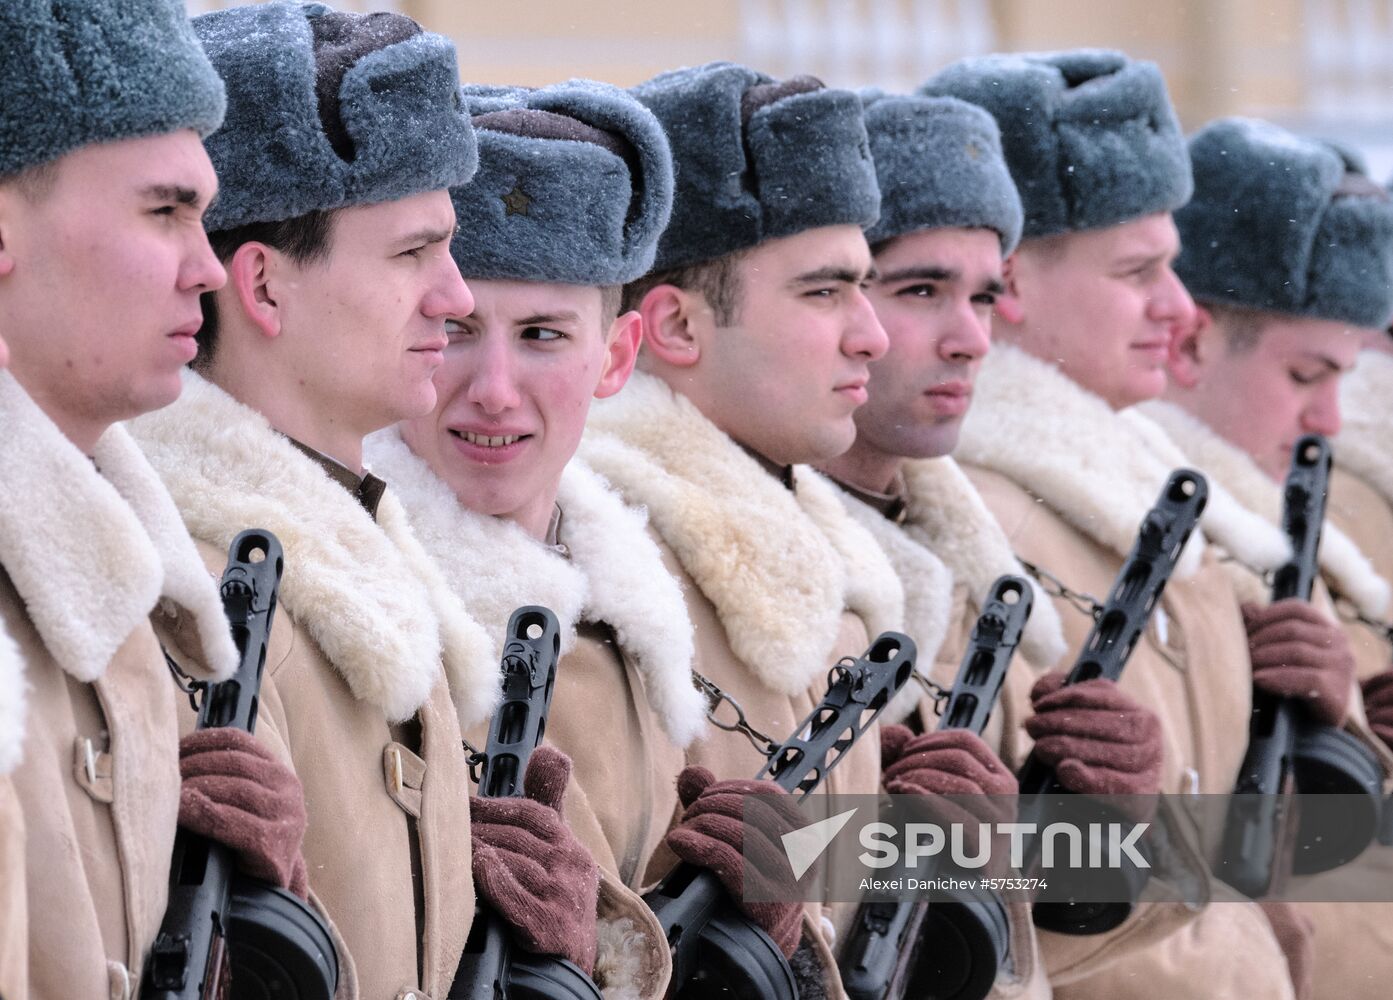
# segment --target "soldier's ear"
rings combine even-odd
[[[9,238],[12,226],[12,218],[13,190],[8,186],[0,186],[0,277],[6,276],[13,272],[16,263],[10,248]]]
[[[700,360],[704,329],[714,326],[714,316],[703,295],[666,284],[654,286],[645,296],[638,309],[642,319],[644,350],[659,362],[675,367],[690,368]]]
[[[1025,315],[1023,305],[1020,298],[1017,284],[1016,271],[1017,254],[1013,252],[1003,263],[1003,283],[1005,290],[996,297],[994,313],[1003,322],[1009,325],[1019,325],[1023,320]]]
[[[618,392],[626,383],[634,369],[643,335],[643,321],[639,311],[631,311],[618,316],[612,323],[606,342],[605,368],[594,393],[595,398],[605,398]]]
[[[1209,341],[1216,334],[1212,314],[1203,306],[1196,304],[1193,319],[1190,323],[1172,330],[1167,357],[1167,371],[1171,381],[1182,389],[1194,389],[1200,384],[1209,351]]]
[[[260,242],[248,242],[239,247],[227,265],[228,283],[244,316],[266,337],[273,338],[281,333],[280,305],[277,300],[278,266],[283,257],[275,251]]]

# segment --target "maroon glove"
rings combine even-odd
[[[980,824],[1000,825],[1016,819],[1015,797],[1019,786],[1015,776],[980,737],[967,730],[945,730],[916,735],[904,725],[894,724],[881,727],[882,778],[885,789],[892,794],[933,796],[927,808],[940,825],[961,826],[966,852],[975,856],[980,850]],[[1004,859],[1008,854],[992,850],[993,859]],[[990,874],[1006,874],[990,868]],[[950,801],[939,796],[954,796]]]
[[[524,797],[470,799],[473,872],[478,894],[498,912],[528,951],[567,958],[588,974],[593,971],[597,948],[598,865],[561,817],[562,800],[571,772],[571,758],[553,747],[543,746],[534,750],[524,776]]]
[[[1259,904],[1271,927],[1287,962],[1296,1000],[1309,1000],[1314,990],[1314,927],[1310,919],[1298,911],[1292,903],[1280,901],[1260,901]]]
[[[1308,602],[1297,599],[1285,599],[1262,608],[1246,603],[1241,608],[1247,632],[1255,685],[1262,690],[1305,702],[1317,721],[1334,726],[1342,724],[1348,712],[1351,689],[1355,674],[1355,661],[1348,639],[1339,625],[1326,617]]]
[[[678,779],[678,793],[685,809],[680,824],[667,834],[666,843],[681,860],[708,869],[716,874],[743,912],[769,935],[785,956],[791,959],[800,941],[803,904],[795,900],[796,884],[780,839],[783,834],[806,825],[790,796],[780,787],[766,780],[717,780],[709,769],[693,764],[684,768]],[[747,886],[763,898],[788,900],[783,902],[758,902],[746,899]],[[742,823],[742,808],[759,804],[758,815],[746,814],[747,823]],[[754,842],[746,844],[743,831],[748,828],[756,836]],[[745,804],[747,796],[760,796],[759,803]],[[746,847],[754,865],[745,865]]]
[[[1362,688],[1366,713],[1370,726],[1378,737],[1388,746],[1393,748],[1393,670],[1387,670],[1363,682]]]
[[[306,898],[308,894],[306,870],[301,850],[306,824],[303,789],[296,775],[250,734],[240,729],[223,727],[197,730],[180,739],[181,786],[178,823],[184,828],[230,847],[237,853],[240,866],[246,873]]]
[[[1109,680],[1100,678],[1065,686],[1066,670],[1055,670],[1041,677],[1032,688],[1031,697],[1035,712],[1024,724],[1034,742],[1035,755],[1053,768],[1061,783],[1071,792],[1094,795],[1152,795],[1159,792],[1163,754],[1159,719]]]

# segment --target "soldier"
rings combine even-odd
[[[1019,555],[1050,583],[1071,646],[1078,647],[1094,622],[1072,603],[1087,605],[1110,586],[1170,471],[1185,462],[1159,429],[1122,411],[1164,390],[1166,349],[1172,328],[1189,321],[1194,305],[1170,267],[1179,246],[1170,213],[1190,198],[1192,179],[1185,145],[1157,68],[1114,52],[1086,50],[1045,55],[985,57],[958,62],[925,84],[924,94],[968,99],[996,116],[1007,162],[1024,204],[1024,241],[1006,264],[1006,293],[996,300],[998,344],[982,367],[956,453]],[[1276,564],[1286,553],[1280,533],[1215,489],[1205,513],[1205,537],[1193,536],[1119,685],[1161,718],[1163,745],[1161,788],[1167,792],[1231,792],[1245,747],[1251,695],[1247,640],[1235,595],[1211,538],[1237,557]],[[1077,938],[1041,932],[1040,946],[1058,996],[1182,995],[1202,981],[1209,996],[1292,996],[1293,986],[1276,937],[1260,909],[1248,902],[1204,907],[1209,892],[1200,880],[1193,905],[1139,905],[1128,922],[1108,934]],[[1169,858],[1202,877],[1199,859]]]
[[[840,657],[863,652],[869,636],[900,623],[903,591],[874,540],[848,517],[830,486],[799,463],[824,460],[845,450],[855,433],[850,414],[864,402],[869,362],[885,353],[886,339],[862,291],[872,262],[860,227],[875,219],[879,200],[858,99],[805,76],[778,82],[741,66],[719,63],[665,74],[633,90],[667,128],[678,176],[673,218],[659,245],[654,271],[625,288],[625,306],[642,314],[644,335],[639,368],[624,392],[595,406],[581,454],[633,503],[645,506],[668,566],[681,582],[695,632],[697,673],[736,704],[751,728],[777,741],[785,738],[825,693],[827,668]],[[688,762],[707,768],[708,800],[744,787],[766,760],[736,734],[704,735],[688,751]],[[873,731],[847,754],[822,787],[831,793],[874,792],[880,784],[879,748]],[[855,908],[811,905],[822,927],[804,938],[822,952],[826,988],[841,991],[825,949],[844,934]],[[997,761],[986,777],[995,790],[1014,790],[1014,781]],[[699,800],[685,811],[689,819],[707,809]],[[933,769],[912,767],[907,780]]]
[[[19,800],[9,774],[19,762],[24,736],[26,698],[23,665],[14,641],[0,623],[0,927],[5,928],[0,933],[0,996],[21,996],[27,994],[26,886],[24,874],[24,822]],[[0,336],[0,371],[8,365],[8,347]]]
[[[443,359],[445,318],[469,313],[473,303],[447,248],[456,225],[447,187],[467,181],[477,165],[472,129],[459,101],[454,47],[402,15],[336,13],[320,5],[272,3],[204,14],[193,25],[228,88],[229,121],[207,144],[223,189],[205,224],[230,277],[226,288],[205,297],[199,374],[186,373],[184,398],[167,413],[137,423],[137,433],[209,558],[248,524],[274,531],[285,548],[286,568],[267,664],[257,737],[294,768],[308,789],[307,878],[347,944],[342,991],[373,1000],[447,994],[481,895],[514,925],[544,919],[531,943],[584,960],[594,949],[595,866],[547,803],[510,799],[471,830],[469,778],[460,729],[484,719],[498,696],[495,645],[467,615],[412,534],[400,503],[362,465],[363,436],[434,406],[432,375]],[[491,839],[533,822],[555,879],[545,900],[514,882],[508,892],[486,892],[506,879],[510,853]],[[552,803],[566,766],[558,755],[539,754],[527,776],[528,791]],[[163,621],[176,660],[193,659],[181,618]]]
[[[990,345],[991,316],[996,297],[1003,293],[1002,262],[1018,243],[1022,222],[1020,201],[1002,156],[997,125],[984,110],[953,98],[870,95],[862,97],[882,198],[882,217],[867,232],[877,267],[869,296],[891,341],[887,355],[871,365],[870,400],[856,412],[857,438],[850,450],[820,467],[842,486],[848,510],[874,534],[895,565],[905,587],[907,628],[925,644],[929,635],[947,633],[935,663],[936,681],[949,686],[957,673],[968,636],[991,582],[1004,573],[1025,575],[1002,530],[951,457],[979,366]],[[1117,718],[1126,741],[1106,740],[1085,726],[1063,695],[1041,702],[1036,717],[1025,722],[1040,739],[1035,748],[1074,791],[1155,793],[1160,767],[1159,723],[1111,682],[1102,679],[1085,684],[1094,709]],[[1021,712],[1030,707],[1028,694],[1037,674],[1060,659],[1066,646],[1056,608],[1041,595],[1028,624],[1020,659],[1006,680],[1010,689],[993,715],[991,742],[1005,760],[1019,767],[1025,756]],[[1020,991],[1019,980],[1031,981],[1030,993],[1049,995],[1043,968],[1037,968],[1028,907],[1012,908],[1018,923],[1014,967],[1003,975],[998,992]]]
[[[224,90],[174,0],[74,3],[21,0],[0,9],[0,85],[15,99],[0,120],[0,320],[11,355],[9,372],[0,372],[0,564],[0,646],[0,759],[4,857],[0,985],[9,997],[122,998],[132,995],[164,913],[176,820],[228,843],[248,870],[286,886],[297,858],[304,819],[300,787],[287,768],[258,756],[254,740],[234,733],[215,749],[178,738],[182,696],[172,681],[148,617],[156,605],[180,608],[209,679],[225,677],[235,668],[236,654],[216,590],[170,498],[118,422],[170,404],[180,393],[179,368],[194,355],[200,293],[220,287],[225,277],[199,222],[218,185],[200,139],[223,121]],[[249,765],[265,785],[260,816],[238,808]],[[203,777],[180,784],[181,758],[197,761]],[[12,871],[18,849],[26,851],[23,871]],[[27,722],[18,719],[21,696],[27,699]],[[9,823],[17,802],[23,823]]]
[[[1371,560],[1375,569],[1384,579],[1393,581],[1393,471],[1393,452],[1389,452],[1393,417],[1387,402],[1393,394],[1393,327],[1384,330],[1366,332],[1355,369],[1341,380],[1340,397],[1342,428],[1336,440],[1336,469],[1331,481],[1330,516]]]
[[[1271,523],[1280,525],[1284,480],[1296,440],[1308,432],[1332,436],[1340,429],[1339,383],[1354,366],[1365,337],[1379,336],[1393,313],[1393,198],[1324,143],[1304,139],[1265,122],[1225,118],[1208,125],[1190,140],[1196,195],[1176,216],[1183,249],[1175,268],[1198,304],[1195,321],[1178,332],[1171,344],[1166,400],[1144,407],[1206,474]],[[1304,699],[1317,719],[1335,726],[1361,714],[1353,680],[1386,672],[1391,654],[1387,641],[1351,619],[1342,632],[1322,591],[1313,604],[1295,599],[1266,606],[1266,599],[1243,605],[1256,680],[1264,687]],[[1301,904],[1301,914],[1313,923],[1315,962],[1303,971],[1319,996],[1377,996],[1393,970],[1383,943],[1393,914],[1393,904]],[[1389,588],[1343,531],[1327,522],[1319,551],[1324,589],[1350,614],[1376,619],[1387,614]]]
[[[492,634],[501,635],[514,608],[535,603],[555,610],[562,626],[562,653],[545,739],[575,761],[566,817],[601,866],[600,950],[595,977],[608,994],[662,997],[669,983],[670,957],[663,931],[634,890],[645,888],[648,863],[678,809],[676,783],[684,747],[704,724],[704,705],[691,681],[692,637],[682,597],[642,519],[575,457],[591,399],[617,393],[632,370],[642,331],[637,313],[618,314],[620,285],[646,272],[671,209],[672,165],[666,138],[650,112],[624,91],[600,83],[574,81],[533,91],[465,90],[479,144],[480,172],[451,192],[459,228],[450,249],[475,298],[471,314],[450,319],[444,363],[435,375],[436,409],[369,438],[366,455],[375,472],[391,479],[421,540],[471,614]]]

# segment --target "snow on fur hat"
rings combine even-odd
[[[0,93],[4,93],[4,110],[0,112],[0,177],[54,160],[83,145],[169,133],[190,127],[205,136],[219,126],[224,114],[224,88],[192,32],[182,3],[172,0],[5,0],[0,5]]]
[[[476,147],[472,129],[461,103],[454,44],[401,15],[342,13],[318,3],[275,2],[208,13],[193,20],[194,28],[228,89],[228,112],[224,126],[205,142],[220,179],[220,193],[204,219],[210,233],[256,222],[272,222],[351,205],[395,200],[465,182],[476,168]]]
[[[1003,158],[999,131],[993,118],[983,109],[958,99],[886,95],[876,90],[862,91],[865,121],[881,194],[881,216],[867,231],[867,239],[873,244],[913,231],[954,227],[994,229],[999,235],[1004,256],[1013,250],[1021,237],[1022,205]]]
[[[1030,238],[1111,226],[1158,212],[1175,210],[1189,199],[1193,184],[1185,143],[1159,69],[1153,63],[1133,60],[1118,51],[1083,49],[1047,54],[982,56],[959,61],[929,80],[919,92],[931,96],[955,96],[981,106],[997,119],[1005,155],[1025,209],[1024,236]]]
[[[671,212],[673,183],[671,155],[663,129],[649,110],[623,90],[598,82],[574,80],[536,90],[465,87],[463,94],[473,119],[479,146],[479,170],[469,183],[451,189],[459,229],[450,249],[466,278],[500,278],[594,286],[622,285],[650,271],[659,239]]]
[[[756,71],[726,61],[664,73],[630,91],[653,111],[665,129],[672,148],[676,185],[672,219],[659,244],[654,269],[663,270],[710,260],[774,239],[829,225],[871,225],[879,214],[879,195],[859,98],[854,92],[828,88],[810,76],[778,81]]]
[[[1393,315],[1393,198],[1360,170],[1356,160],[1325,143],[1300,137],[1267,122],[1232,117],[1215,121],[1196,133],[1190,144],[1196,187],[1194,199],[1175,215],[1183,247],[1174,269],[1195,298],[1286,314],[1340,321],[1367,328],[1384,327]]]

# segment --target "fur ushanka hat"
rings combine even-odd
[[[828,88],[810,76],[781,81],[734,63],[718,62],[664,73],[632,89],[631,93],[653,111],[665,130],[672,149],[676,186],[672,218],[659,244],[654,269],[663,270],[711,260],[775,239],[822,227],[845,224],[868,226],[878,218],[880,198],[858,95],[850,91]]]
[[[659,240],[671,214],[673,183],[671,154],[662,127],[650,111],[625,91],[603,83],[575,80],[540,89],[465,87],[464,100],[473,117],[479,148],[479,169],[470,182],[450,189],[459,226],[451,250],[465,278],[496,278],[596,286],[622,285],[649,272]]]
[[[990,111],[999,125],[1004,154],[1024,207],[1024,237],[1031,238],[1106,227],[1163,211],[1174,211],[1189,199],[1193,185],[1185,142],[1158,68],[1153,63],[1133,60],[1121,52],[1085,49],[1056,53],[973,57],[952,65],[924,84],[919,92],[928,96],[955,96]]]
[[[1019,243],[1022,227],[1022,205],[1003,157],[999,131],[993,118],[981,108],[958,99],[890,95],[874,90],[862,91],[866,125],[881,194],[881,214],[876,224],[866,230],[872,245],[912,231],[946,228],[987,228],[1000,235],[1003,257]]]
[[[0,93],[4,94],[0,122],[0,177],[51,161],[84,145],[163,134],[190,128],[205,136],[220,125],[224,112],[224,86],[195,38],[180,0],[4,0],[0,5]]]
[[[1383,328],[1393,317],[1393,197],[1363,173],[1356,159],[1323,142],[1300,137],[1267,122],[1230,117],[1210,123],[1191,139],[1190,151],[1195,173],[1195,198],[1175,215],[1182,242],[1175,270],[1194,298],[1278,313],[1339,321],[1366,328]]]
[[[204,218],[211,233],[255,222],[274,222],[346,206],[394,200],[467,182],[477,165],[474,135],[460,98],[455,48],[448,38],[424,31],[412,19],[393,13],[358,14],[335,11],[320,3],[275,2],[231,8],[194,18],[193,27],[227,88],[228,108],[224,126],[205,142],[220,179],[219,195]]]

